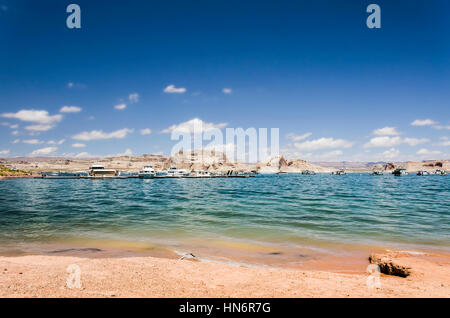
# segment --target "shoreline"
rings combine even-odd
[[[0,268],[2,280],[0,287],[0,297],[370,297],[450,297],[450,259],[448,255],[416,255],[401,253],[397,259],[412,265],[411,275],[405,278],[380,274],[380,288],[367,288],[367,273],[339,273],[316,270],[257,268],[201,261],[186,258],[182,260],[151,257],[97,258],[84,258],[69,256],[50,256],[40,255],[28,256],[0,257]],[[69,276],[68,267],[71,263],[79,267],[81,288],[68,288],[67,281]]]
[[[381,254],[386,254],[394,252],[404,253],[418,257],[425,255],[440,255],[444,258],[450,259],[450,251],[442,247],[424,247],[381,245],[371,245],[340,243],[327,243],[311,245],[271,244],[267,242],[258,242],[227,240],[209,240],[205,242],[194,240],[168,241],[164,244],[156,242],[128,241],[119,240],[80,239],[64,241],[17,243],[5,243],[0,246],[0,257],[54,256],[59,257],[76,257],[84,259],[119,259],[132,257],[137,258],[144,258],[148,257],[172,260],[187,258],[197,261],[254,268],[260,268],[294,270],[318,270],[333,273],[365,273],[369,256],[374,253]]]

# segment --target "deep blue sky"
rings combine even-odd
[[[37,132],[25,128],[40,123],[8,117],[1,118],[0,154],[7,156],[28,155],[38,149],[52,147],[51,155],[73,156],[81,152],[97,155],[117,154],[129,149],[135,154],[169,152],[173,144],[169,134],[160,132],[170,126],[198,118],[208,123],[228,123],[228,127],[279,127],[282,153],[311,160],[399,160],[449,157],[450,93],[450,3],[446,1],[299,1],[101,1],[97,0],[47,1],[0,0],[0,114],[14,114],[21,110],[46,110],[52,117],[65,105],[81,107],[80,113],[66,113],[46,131]],[[123,138],[95,140],[74,140],[74,135],[95,130],[111,133],[125,128],[134,130]],[[82,28],[78,30],[66,28],[66,5],[77,2],[81,8]],[[375,2],[381,6],[382,29],[366,28],[366,6]],[[396,127],[387,130],[391,135],[369,142],[376,136],[373,131],[385,127]],[[184,93],[163,93],[168,84],[187,89]],[[301,135],[311,133],[310,137],[294,142],[286,138],[287,134]],[[127,96],[132,93],[139,93],[139,101],[132,104]],[[428,125],[412,126],[412,121],[429,119]],[[140,129],[151,128],[152,134],[141,135]],[[61,145],[50,145],[48,141],[66,140]],[[127,109],[117,110],[113,106],[125,103]],[[85,148],[73,148],[73,143],[83,143]],[[222,93],[223,88],[231,88],[231,94]],[[35,138],[34,145],[23,142]]]

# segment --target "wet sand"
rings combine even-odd
[[[0,297],[450,297],[450,255],[402,253],[400,260],[412,267],[411,275],[405,278],[380,274],[380,288],[368,288],[366,268],[369,264],[368,259],[358,271],[347,273],[321,270],[329,265],[316,263],[317,269],[310,270],[286,268],[282,269],[269,267],[252,267],[212,262],[189,257],[182,260],[162,257],[138,256],[109,257],[107,251],[91,249],[85,250],[59,250],[52,255],[0,256]],[[72,263],[80,268],[81,288],[68,288],[67,281],[70,274],[67,270]],[[65,256],[64,254],[77,253],[82,253],[83,257]],[[85,257],[89,254],[98,254],[98,257]]]

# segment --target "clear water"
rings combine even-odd
[[[253,178],[221,179],[105,180],[52,180],[30,179],[4,180],[0,181],[0,242],[11,244],[31,242],[35,243],[77,239],[124,240],[150,242],[227,239],[240,242],[261,242],[271,244],[296,244],[353,243],[383,246],[417,246],[450,249],[450,176],[373,176],[366,174],[350,174],[343,176],[320,174],[311,176],[291,174],[287,175],[264,175]]]

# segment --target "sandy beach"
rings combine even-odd
[[[394,262],[407,265],[411,269],[411,273],[407,278],[381,274],[380,279],[380,288],[368,288],[367,283],[368,274],[364,273],[345,274],[325,271],[263,268],[253,268],[187,259],[181,260],[151,257],[97,258],[86,258],[67,256],[45,256],[39,255],[12,257],[0,257],[0,297],[450,297],[450,257],[446,255],[436,255],[432,254],[416,255],[404,253],[396,253]],[[80,269],[81,288],[69,288],[66,283],[70,273],[66,270],[71,263],[77,265]]]

